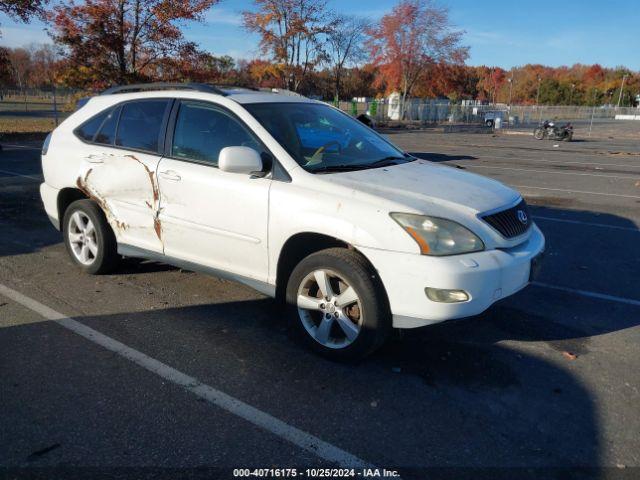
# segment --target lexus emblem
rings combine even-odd
[[[517,213],[517,217],[520,222],[525,225],[528,223],[528,218],[526,212],[522,210],[518,210]]]

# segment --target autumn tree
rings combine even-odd
[[[282,76],[281,86],[297,92],[306,75],[325,58],[324,44],[326,35],[331,31],[332,26],[331,19],[324,0],[255,0],[255,10],[243,12],[243,24],[246,30],[260,35],[260,47],[264,55],[269,55],[277,65]]]
[[[184,39],[180,27],[181,22],[202,20],[204,12],[219,0],[85,0],[80,2],[72,0],[55,6],[50,15],[53,25],[51,32],[54,41],[65,49],[69,67],[76,69],[76,77],[71,79],[77,83],[93,83],[96,87],[116,83],[127,83],[152,79],[153,72],[168,59],[188,59],[193,57],[196,45]]]
[[[0,47],[0,92],[5,88],[12,83],[11,67],[11,63],[9,57],[9,50],[4,47]]]
[[[346,66],[353,65],[362,60],[365,56],[365,52],[363,46],[364,36],[370,22],[360,17],[352,16],[339,15],[334,18],[332,27],[327,36],[327,58],[333,72],[335,90],[334,95],[335,100],[338,101],[340,97],[340,92],[341,80]]]
[[[252,84],[261,87],[275,88],[281,86],[282,71],[277,64],[265,60],[255,59],[247,63],[246,67]]]
[[[43,9],[47,2],[47,0],[0,0],[0,11],[11,18],[19,20],[23,22],[28,22],[32,17],[43,13]]]
[[[462,63],[468,57],[468,48],[460,45],[463,32],[454,30],[449,21],[447,9],[438,6],[431,0],[402,0],[390,13],[382,17],[379,23],[368,30],[369,37],[366,44],[374,65],[379,67],[382,78],[390,89],[398,89],[401,93],[401,107],[403,111],[406,104],[407,97],[411,95],[416,84],[423,76],[429,67],[439,62]]]

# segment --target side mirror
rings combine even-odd
[[[226,172],[250,175],[256,172],[260,172],[263,167],[262,160],[259,153],[253,148],[242,146],[230,146],[222,149],[219,155],[218,165],[219,169]]]

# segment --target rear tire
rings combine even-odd
[[[493,127],[494,125],[494,121],[492,120],[486,120],[485,123],[486,126],[489,127]]]
[[[114,270],[118,265],[120,258],[117,253],[117,243],[113,232],[103,212],[95,202],[83,199],[71,203],[65,212],[63,220],[63,233],[65,246],[72,260],[80,269],[89,274],[103,274]]]
[[[534,138],[538,140],[542,140],[544,137],[544,130],[541,128],[538,128],[534,129]]]
[[[289,278],[286,291],[286,306],[288,317],[294,324],[294,328],[305,343],[318,353],[331,360],[346,362],[360,360],[382,345],[391,330],[391,316],[385,291],[377,274],[362,255],[354,251],[343,248],[331,248],[309,255],[296,266]]]

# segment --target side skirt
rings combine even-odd
[[[180,259],[126,244],[118,244],[118,254],[127,257],[141,258],[171,265],[187,270],[198,272],[236,282],[243,284],[265,295],[276,298],[276,286],[268,283],[225,271],[202,265]]]

